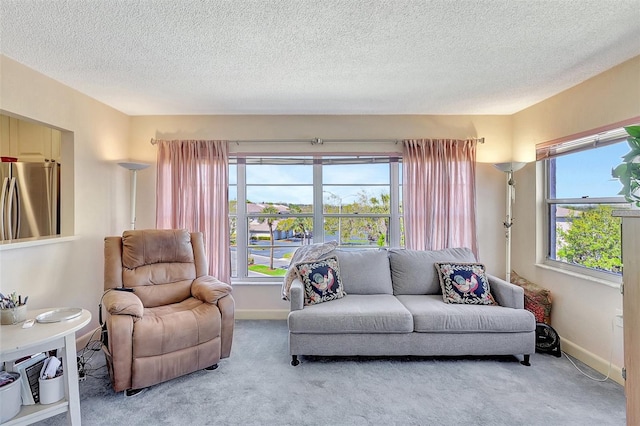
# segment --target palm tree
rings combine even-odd
[[[262,223],[266,222],[268,226],[270,235],[270,263],[269,267],[272,271],[274,268],[274,225],[277,221],[276,217],[270,216],[258,217],[258,222]],[[275,206],[271,205],[266,205],[260,212],[267,215],[271,215],[278,214],[279,210]]]
[[[292,217],[290,216],[279,221],[277,225],[277,230],[288,231],[292,231],[295,233],[300,233],[302,236],[302,245],[305,245],[307,237],[312,227],[312,218],[296,216]],[[289,214],[296,214],[303,213],[303,209],[297,205],[291,204],[289,207]]]

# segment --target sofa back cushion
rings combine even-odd
[[[441,294],[440,283],[434,262],[450,261],[461,262],[475,262],[476,260],[472,251],[467,248],[449,248],[441,250],[426,251],[403,249],[390,249],[389,254],[393,291],[394,295]]]
[[[339,249],[334,251],[338,259],[344,291],[348,294],[364,294],[368,295],[375,294],[393,294],[389,261],[387,252],[383,250],[370,249],[352,250]]]

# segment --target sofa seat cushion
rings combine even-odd
[[[184,301],[175,304],[152,308],[145,308],[143,317],[134,323],[133,336],[133,354],[134,358],[162,355],[188,348],[194,347],[219,337],[221,332],[221,320],[219,311],[216,305],[204,303],[197,299],[191,297]]]
[[[414,321],[414,331],[419,332],[468,333],[484,332],[501,333],[528,332],[535,331],[536,323],[532,313],[524,309],[516,309],[493,305],[469,305],[444,303],[441,295],[398,295],[398,299],[412,314]]]
[[[288,319],[290,333],[296,333],[340,334],[355,333],[409,333],[413,331],[413,319],[410,312],[393,295],[359,295],[349,294],[344,297],[330,302],[307,306],[303,309],[290,312]]]

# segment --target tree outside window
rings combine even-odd
[[[556,254],[563,261],[595,269],[618,273],[622,265],[621,258],[621,245],[620,218],[611,216],[614,207],[606,205],[598,205],[579,208],[567,209],[570,213],[567,219],[568,226],[557,225],[557,232],[559,247]]]

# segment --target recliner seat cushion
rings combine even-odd
[[[475,256],[471,250],[467,248],[449,248],[441,250],[426,251],[403,249],[389,249],[389,258],[393,288],[393,294],[397,295],[436,294],[441,294],[440,284],[437,272],[433,262],[442,261],[471,262],[476,262]]]
[[[134,323],[133,336],[133,357],[137,358],[161,355],[196,346],[219,337],[221,332],[221,323],[220,314],[216,305],[204,303],[194,298],[189,298],[183,302],[159,307],[145,309],[143,318]]]
[[[503,333],[511,333],[535,331],[535,320],[532,313],[523,309],[516,309],[493,305],[473,305],[451,304],[444,303],[441,295],[400,295],[396,297],[413,316],[415,332],[468,333],[484,332]]]
[[[288,319],[290,333],[344,334],[349,333],[409,333],[413,331],[413,320],[410,312],[394,296],[381,294],[377,295],[362,295],[348,294],[343,298],[324,303],[307,306],[303,309],[290,312]]]

